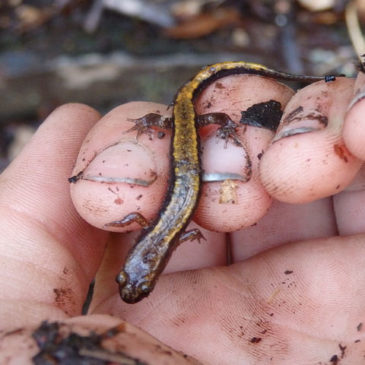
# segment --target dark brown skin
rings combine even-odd
[[[238,126],[225,114],[197,116],[194,107],[194,101],[201,91],[210,83],[222,77],[235,74],[250,74],[291,81],[312,82],[324,79],[321,77],[293,75],[272,70],[261,65],[243,62],[225,62],[206,67],[180,89],[175,99],[172,119],[156,118],[156,114],[149,114],[134,121],[136,125],[132,128],[139,134],[145,132],[151,126],[172,127],[173,135],[171,145],[171,167],[170,186],[163,205],[157,220],[143,231],[137,242],[128,254],[124,266],[116,278],[120,288],[120,296],[126,303],[135,303],[148,296],[153,289],[160,275],[166,266],[172,253],[181,241],[186,240],[183,235],[188,234],[189,239],[196,237],[200,238],[199,233],[191,234],[184,231],[191,219],[198,201],[201,184],[201,169],[199,151],[199,136],[197,132],[198,127],[209,124],[216,124],[221,125],[216,134],[222,138],[232,138],[236,144],[240,144],[235,135],[235,130]],[[148,225],[145,219],[138,213],[132,213],[119,221],[111,222],[105,226],[122,227],[136,221],[144,227]]]

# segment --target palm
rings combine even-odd
[[[261,254],[228,267],[218,266],[186,272],[176,272],[162,277],[153,294],[146,300],[133,306],[121,303],[113,279],[117,266],[109,266],[108,271],[99,273],[103,289],[96,287],[95,300],[92,306],[92,313],[105,313],[120,317],[148,331],[162,341],[207,363],[231,364],[238,358],[248,362],[288,364],[296,363],[327,362],[334,356],[341,358],[346,347],[347,356],[356,359],[363,349],[361,343],[364,300],[364,276],[360,274],[365,263],[364,257],[360,251],[364,250],[363,235],[348,237],[320,239],[289,244],[274,248]],[[327,227],[317,224],[318,229],[333,229],[334,219],[328,217],[328,201],[312,204],[317,211],[317,218],[327,222]],[[115,257],[121,246],[116,242],[109,246],[111,257]],[[234,239],[237,244],[247,233],[237,233]],[[312,220],[309,204],[305,209],[298,207]],[[183,247],[175,255],[183,255]],[[307,233],[298,231],[299,238]],[[326,214],[318,209],[321,204]],[[242,249],[237,255],[245,255]],[[305,222],[301,221],[301,226],[306,227]],[[217,245],[222,245],[220,237]]]

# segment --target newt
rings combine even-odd
[[[219,63],[205,67],[200,71],[189,81],[181,87],[174,99],[172,117],[168,118],[152,113],[134,120],[135,124],[129,131],[136,130],[138,134],[146,132],[150,127],[155,126],[172,129],[171,151],[171,171],[168,190],[163,204],[155,221],[150,225],[140,213],[134,212],[120,220],[109,223],[105,226],[121,227],[137,221],[144,228],[136,242],[129,252],[123,267],[117,276],[116,280],[119,285],[120,296],[126,303],[134,303],[138,302],[151,293],[160,275],[166,266],[173,251],[183,241],[196,238],[201,240],[202,236],[199,230],[184,231],[191,219],[198,201],[202,183],[202,171],[200,159],[198,128],[210,124],[216,124],[220,126],[217,132],[218,137],[226,139],[231,138],[235,144],[241,145],[234,132],[239,125],[232,121],[228,115],[223,113],[211,113],[198,116],[194,108],[194,103],[197,97],[209,84],[218,79],[229,75],[242,74],[258,75],[275,79],[308,83],[321,80],[330,81],[334,80],[335,76],[326,76],[322,77],[290,74],[273,70],[259,64],[238,61]]]

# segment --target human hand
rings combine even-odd
[[[92,227],[79,217],[70,201],[67,181],[82,141],[100,117],[94,110],[80,105],[67,105],[55,111],[41,127],[29,145],[1,176],[0,187],[2,259],[0,321],[4,330],[31,329],[4,335],[0,355],[25,359],[39,351],[28,336],[42,320],[59,321],[74,330],[89,334],[90,329],[101,332],[120,324],[122,318],[144,329],[172,347],[192,355],[203,363],[288,363],[360,363],[364,352],[362,324],[364,320],[364,275],[362,193],[363,180],[360,176],[349,192],[338,193],[334,198],[318,199],[348,185],[362,164],[342,146],[339,125],[354,88],[352,80],[345,80],[339,89],[333,84],[325,85],[327,96],[316,84],[309,87],[314,101],[319,90],[319,104],[329,106],[331,116],[327,127],[317,131],[281,139],[270,145],[273,133],[262,128],[247,127],[240,135],[253,162],[253,180],[237,187],[237,203],[228,205],[219,203],[219,183],[206,184],[196,216],[201,225],[229,232],[254,223],[270,208],[271,200],[260,181],[272,195],[290,202],[314,202],[298,205],[275,202],[267,214],[254,226],[231,235],[234,265],[226,267],[226,236],[220,233],[204,232],[207,242],[187,242],[177,249],[167,268],[150,297],[135,305],[127,305],[120,300],[114,279],[132,239],[131,234],[110,234]],[[168,140],[141,136],[136,145],[134,134],[122,134],[130,125],[127,118],[135,118],[162,106],[132,103],[119,107],[100,120],[87,137],[75,170],[84,162],[89,170],[124,176],[132,171],[137,177],[153,166],[161,183],[152,184],[144,193],[143,203],[131,197],[140,195],[124,183],[109,185],[82,180],[73,186],[74,202],[85,218],[99,227],[134,210],[136,201],[149,219],[157,212],[165,190],[168,171]],[[219,150],[218,154],[233,153],[234,169],[247,162],[247,156],[233,146],[226,148],[213,138],[203,137],[206,170],[216,166],[217,159],[209,160],[212,151]],[[348,144],[360,157],[362,144],[354,141],[360,132],[352,133],[365,105],[361,99],[348,114],[344,132]],[[79,317],[89,283],[96,274],[96,286],[89,316]],[[265,89],[284,104],[292,95],[286,87],[257,87],[259,95]],[[158,364],[156,345],[154,354],[131,348],[131,354]],[[126,352],[125,337],[119,335],[108,340],[114,350]],[[133,166],[124,166],[131,147],[135,153]],[[119,331],[129,334],[135,330],[127,326]],[[261,160],[259,177],[259,154],[269,146]],[[171,363],[189,361],[175,356]],[[124,143],[107,148],[122,139]],[[238,111],[244,108],[233,101]],[[209,89],[203,98],[210,98]],[[314,106],[305,105],[305,112]],[[351,236],[338,237],[338,233]]]

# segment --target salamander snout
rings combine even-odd
[[[126,272],[122,270],[117,276],[116,280],[119,285],[119,289],[120,295],[123,301],[130,304],[137,303],[145,297],[149,295],[153,288],[148,282],[144,281],[135,283],[130,280],[129,276]]]

